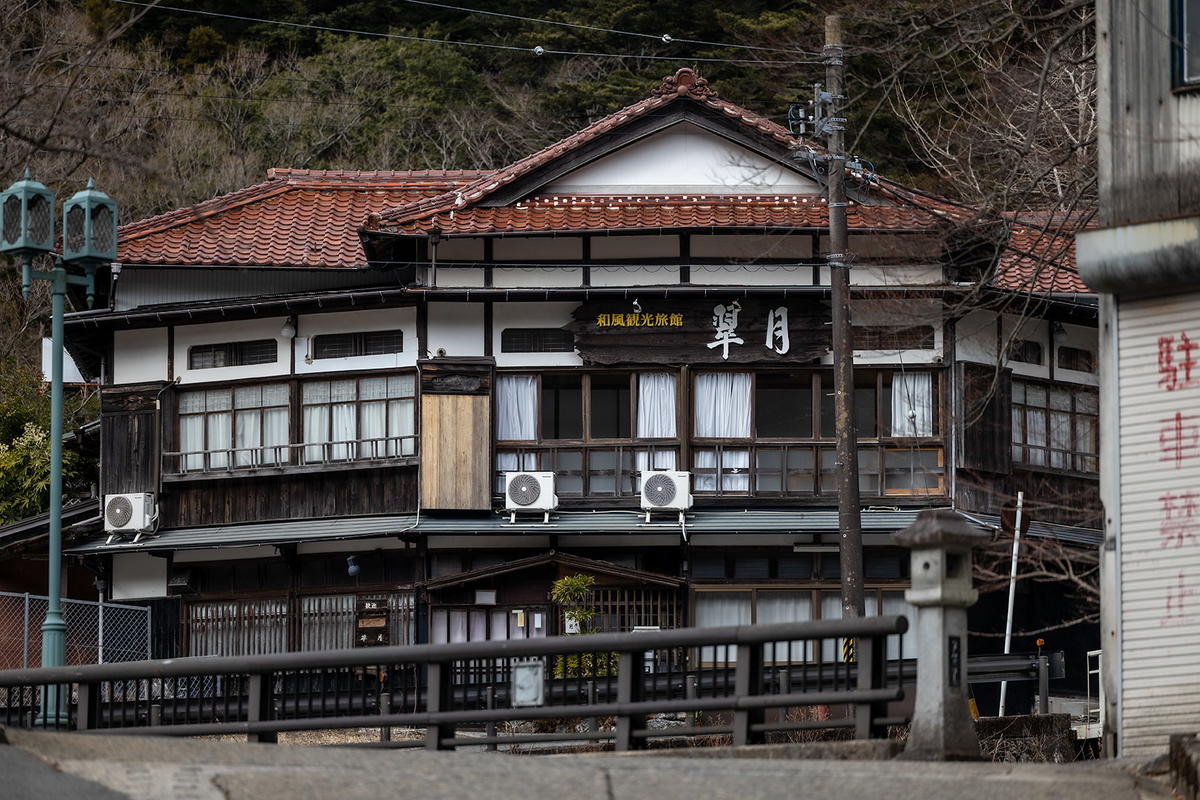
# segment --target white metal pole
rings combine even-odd
[[[1023,507],[1023,491],[1018,492],[1014,529],[1014,538],[1010,574],[1010,582],[1004,648],[1004,655],[1010,654],[1013,623],[1017,571]],[[1001,682],[998,716],[1005,717],[1007,681]]]

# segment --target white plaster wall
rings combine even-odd
[[[972,311],[963,316],[955,323],[956,345],[956,360],[988,364],[995,364],[997,350],[997,325],[995,313],[983,311]]]
[[[439,349],[444,349],[446,355],[455,357],[484,355],[484,305],[480,303],[430,303],[428,309],[428,335],[427,350],[431,356],[436,354]]]
[[[483,267],[448,267],[439,263],[436,269],[436,286],[440,288],[483,288],[485,281]]]
[[[582,366],[582,360],[576,353],[500,353],[501,333],[505,328],[560,328],[571,322],[576,303],[552,302],[538,303],[524,302],[496,303],[493,308],[493,331],[494,353],[498,367],[537,366]]]
[[[176,565],[183,564],[270,558],[278,556],[277,548],[267,545],[256,546],[182,550],[174,551],[173,561]]]
[[[781,264],[728,264],[726,265],[692,265],[690,271],[690,283],[694,285],[729,286],[735,287],[748,285],[761,286],[812,286],[813,267],[808,266]]]
[[[862,263],[855,263],[850,270],[850,284],[854,286],[919,286],[938,285],[944,282],[941,266],[933,265],[874,265]],[[831,282],[829,267],[818,266],[820,285],[829,286]]]
[[[604,265],[593,265],[590,269],[591,286],[600,287],[625,286],[651,286],[674,285],[679,283],[679,267],[675,265]]]
[[[940,364],[944,358],[945,348],[941,301],[932,299],[872,298],[851,300],[851,316],[855,326],[909,326],[928,325],[934,328],[934,347],[930,349],[878,350],[855,350],[855,364],[925,365]]]
[[[293,341],[296,352],[296,374],[306,374],[336,371],[361,371],[415,366],[418,355],[415,307],[393,308],[305,315],[297,318],[297,335]],[[341,358],[311,359],[313,337],[325,334],[390,330],[403,330],[403,351],[399,353]]]
[[[122,384],[168,380],[168,334],[166,328],[114,331],[114,352],[112,370],[112,381],[116,384]]]
[[[1095,386],[1099,385],[1099,373],[1088,373],[1065,369],[1058,366],[1057,355],[1057,348],[1062,346],[1074,347],[1091,351],[1098,369],[1099,365],[1098,352],[1099,348],[1098,337],[1098,328],[1065,324],[1062,326],[1068,337],[1061,343],[1055,343],[1055,379],[1059,380]]]
[[[183,385],[253,378],[262,378],[289,375],[291,370],[289,350],[291,342],[280,335],[280,331],[287,320],[285,316],[181,326],[175,327],[174,365],[176,373]],[[224,367],[194,370],[188,368],[188,351],[191,346],[255,340],[259,339],[276,339],[278,351],[277,359],[274,363],[245,366]]]
[[[618,236],[595,236],[590,239],[590,252],[592,260],[622,260],[668,258],[678,257],[680,253],[680,239],[678,235],[662,235]]]
[[[113,555],[112,600],[119,600],[137,598],[162,597],[167,596],[167,559],[144,553],[119,553]]]
[[[493,286],[497,288],[554,288],[583,286],[583,272],[581,267],[552,267],[504,266],[497,265],[493,271]]]
[[[723,235],[695,234],[690,237],[690,255],[696,258],[725,258],[747,261],[766,259],[809,259],[812,255],[812,237],[806,234],[786,235]]]
[[[41,361],[43,380],[49,383],[52,379],[53,359],[53,339],[44,337],[41,341]],[[84,383],[83,377],[69,352],[64,348],[63,353],[62,378],[64,383]]]
[[[579,260],[583,259],[583,245],[582,238],[578,236],[541,236],[539,237],[509,237],[496,239],[493,243],[493,260],[498,261],[541,262],[546,261]]]
[[[1049,359],[1053,345],[1050,338],[1050,324],[1043,319],[1023,318],[1016,315],[1006,314],[1002,316],[1002,333],[1001,350],[1007,367],[1011,368],[1014,376],[1045,379],[1050,377]],[[1014,340],[1031,340],[1042,344],[1043,363],[1039,365],[1013,361],[1007,358],[1008,348]]]
[[[627,194],[641,192],[656,194],[815,194],[820,191],[814,182],[795,171],[730,142],[691,123],[681,122],[574,171],[546,186],[541,194]]]

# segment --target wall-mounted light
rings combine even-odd
[[[356,562],[356,555],[352,555],[347,558],[347,574],[352,577],[359,575],[361,568]]]
[[[1051,328],[1052,338],[1055,343],[1063,343],[1067,340],[1068,335],[1063,326],[1060,322],[1053,322]]]
[[[285,322],[280,332],[282,337],[289,340],[295,338],[297,331],[295,317],[289,316]]]

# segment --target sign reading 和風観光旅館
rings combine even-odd
[[[820,300],[804,298],[760,299],[712,294],[708,299],[607,300],[583,303],[574,313],[574,321],[566,327],[575,335],[576,350],[585,362],[600,364],[748,364],[783,364],[808,363],[830,352],[829,308]]]

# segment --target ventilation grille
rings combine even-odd
[[[656,507],[668,506],[675,498],[677,493],[676,482],[672,476],[660,473],[651,476],[645,481],[644,494],[647,502]]]
[[[118,495],[109,500],[106,507],[106,518],[111,528],[123,528],[129,524],[132,518],[133,512],[133,505],[129,498],[125,496]]]
[[[529,506],[537,502],[541,494],[540,482],[534,475],[523,473],[512,476],[508,485],[508,497],[516,506]]]

